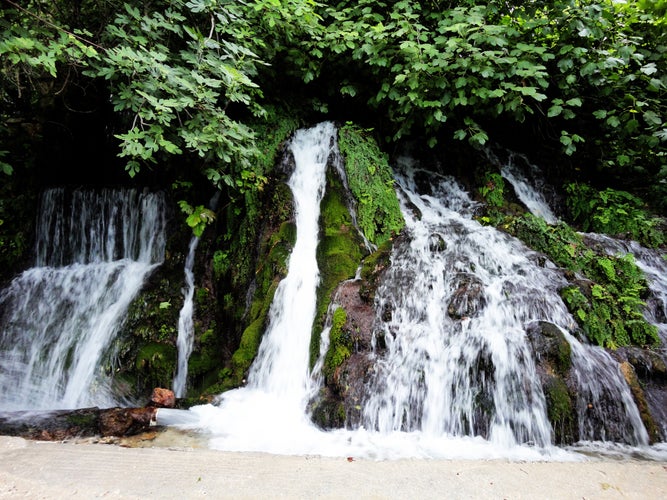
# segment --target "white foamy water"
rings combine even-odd
[[[89,406],[111,406],[118,403],[110,386],[113,367],[114,339],[130,304],[143,284],[145,277],[163,260],[165,244],[163,198],[156,194],[140,194],[134,191],[74,192],[68,202],[64,190],[58,189],[44,193],[37,235],[37,265],[18,276],[0,295],[0,410],[11,410],[75,408]]]

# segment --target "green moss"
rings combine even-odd
[[[345,166],[349,187],[357,203],[357,219],[359,226],[368,240],[379,246],[404,226],[404,221],[394,187],[393,175],[386,156],[381,152],[375,140],[369,136],[367,131],[351,124],[347,124],[339,129],[338,142],[340,151],[345,161]]]
[[[561,378],[553,377],[549,377],[544,385],[544,391],[546,400],[548,417],[554,431],[554,438],[556,443],[561,444],[574,442],[577,436],[573,403],[568,389],[565,383]]]
[[[483,179],[482,185],[479,189],[480,194],[488,205],[495,208],[504,206],[504,180],[500,174],[496,172],[486,172]]]
[[[363,242],[353,224],[352,219],[345,201],[345,193],[340,178],[330,171],[327,175],[327,189],[321,203],[321,215],[320,219],[321,235],[317,250],[317,259],[320,272],[320,282],[317,292],[317,308],[310,348],[311,358],[311,365],[314,365],[319,353],[320,336],[332,295],[336,287],[344,280],[353,278],[365,252]]]
[[[579,224],[584,231],[591,231],[613,235],[626,235],[648,247],[658,247],[667,243],[667,236],[661,229],[664,223],[662,219],[654,217],[649,214],[643,201],[630,193],[609,188],[599,190],[585,184],[571,183],[565,187],[568,194],[566,204],[575,223]]]
[[[139,377],[143,378],[146,386],[161,387],[170,387],[173,379],[177,356],[176,349],[173,345],[158,343],[150,343],[141,347],[136,358],[136,370]]]
[[[239,347],[232,356],[232,370],[231,375],[235,381],[240,383],[256,355],[261,341],[265,325],[265,318],[259,318],[252,323],[244,330]]]
[[[339,307],[333,312],[332,324],[329,335],[330,341],[329,348],[326,355],[323,369],[325,377],[330,378],[338,367],[351,355],[352,345],[352,339],[349,333],[344,327],[348,318],[345,309]]]
[[[549,226],[543,219],[525,213],[522,217],[508,218],[501,227],[519,238],[532,248],[547,255],[554,263],[587,277],[590,282],[579,282],[562,290],[560,295],[589,339],[599,345],[611,348],[633,344],[643,346],[655,346],[660,343],[657,328],[646,321],[643,315],[644,302],[642,298],[648,291],[646,280],[642,272],[637,266],[632,255],[611,256],[587,247],[581,235],[564,223]]]

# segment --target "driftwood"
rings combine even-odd
[[[66,410],[23,411],[11,412],[0,412],[0,435],[18,436],[30,439],[45,440],[49,441],[99,436],[106,437],[123,437],[132,436],[149,430],[157,425],[157,409],[176,405],[173,392],[169,389],[155,388],[152,393],[150,402],[144,407],[126,408],[116,407],[103,409],[96,407]]]
[[[143,432],[156,425],[156,418],[157,408],[152,406],[137,408],[113,408],[101,409],[96,407],[90,408],[68,410],[7,412],[0,413],[0,434],[24,437],[24,438],[50,441],[74,438],[101,436],[106,437],[111,436],[122,437],[134,435]]]

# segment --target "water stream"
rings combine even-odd
[[[179,313],[177,343],[176,341],[178,356],[176,371],[173,382],[173,390],[176,397],[180,398],[185,397],[187,388],[187,380],[189,359],[192,353],[194,342],[194,322],[193,318],[194,310],[194,304],[195,280],[193,268],[194,267],[196,250],[200,240],[200,236],[193,235],[191,239],[184,267],[185,286],[182,291],[184,301]],[[220,195],[220,191],[216,191],[209,204],[210,209],[214,211],[217,206]]]
[[[131,302],[142,286],[146,277],[164,258],[165,242],[164,200],[159,194],[109,190],[100,192],[76,191],[70,194],[62,188],[44,192],[37,230],[35,266],[22,273],[0,295],[0,410],[15,410],[77,408],[96,405],[106,407],[119,403],[111,386],[114,357],[113,341]]]
[[[566,280],[555,266],[508,235],[474,220],[477,205],[454,179],[421,169],[408,158],[395,164],[397,191],[406,223],[405,231],[395,242],[390,265],[376,293],[375,349],[368,353],[374,364],[360,408],[361,420],[343,429],[325,431],[312,424],[307,405],[322,383],[321,368],[328,343],[328,325],[322,333],[321,355],[312,373],[309,367],[309,348],[315,314],[319,271],[316,257],[321,201],[325,190],[326,168],[337,165],[336,127],[326,121],[310,129],[299,130],[287,144],[295,165],[288,184],[293,193],[297,236],[288,264],[288,272],[277,288],[257,356],[250,369],[246,386],[222,393],[213,404],[194,406],[190,411],[159,409],[159,424],[196,429],[214,449],[377,458],[497,458],[523,460],[583,460],[585,451],[605,442],[629,447],[634,452],[648,450],[648,437],[618,363],[604,350],[581,341],[573,334],[576,324],[557,293]],[[131,191],[75,192],[70,200],[64,190],[51,190],[44,195],[37,236],[35,266],[17,277],[0,297],[0,410],[50,409],[118,405],[113,389],[114,339],[130,303],[148,275],[164,259],[164,203],[160,195]],[[536,324],[546,321],[560,329],[570,346],[582,443],[594,443],[569,449],[553,447],[553,433],[528,331]],[[192,328],[193,265],[198,239],[192,238],[185,266],[184,305],[179,322],[179,368],[174,384],[178,396],[185,394]],[[665,293],[656,296],[652,319],[664,322]],[[660,283],[665,271],[657,269],[651,282]],[[502,173],[516,183],[518,174]]]

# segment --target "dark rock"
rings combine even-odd
[[[157,408],[153,407],[131,408],[118,408],[102,409],[94,407],[81,409],[49,411],[38,411],[8,412],[0,414],[0,434],[18,436],[30,439],[47,440],[51,441],[85,437],[104,436],[114,436],[121,437],[137,434],[155,426]]]
[[[644,391],[633,367],[628,361],[621,363],[620,368],[625,379],[629,386],[643,422],[649,436],[650,443],[654,443],[660,440],[660,433],[651,413]]]
[[[447,249],[447,245],[442,235],[437,233],[430,235],[429,240],[429,248],[431,252],[437,252],[439,253],[444,251]]]
[[[375,319],[375,311],[372,305],[363,300],[361,292],[362,281],[347,281],[342,283],[338,288],[335,295],[335,300],[338,305],[345,309],[347,316],[346,322],[343,328],[349,335],[355,351],[366,350],[371,348],[371,344],[373,331],[373,326]]]
[[[144,408],[113,408],[101,411],[99,420],[100,434],[103,436],[123,436],[135,434],[145,430],[156,422],[156,415],[157,409],[153,407],[146,407]]]
[[[449,303],[447,311],[449,316],[454,319],[468,318],[476,315],[480,310],[486,306],[486,298],[484,295],[484,287],[482,282],[472,274],[460,273],[456,278],[459,284],[452,297]]]
[[[571,346],[558,326],[552,323],[544,321],[538,321],[527,325],[526,332],[532,347],[536,363],[541,366],[546,372],[554,372],[562,376],[566,376],[571,366]]]

